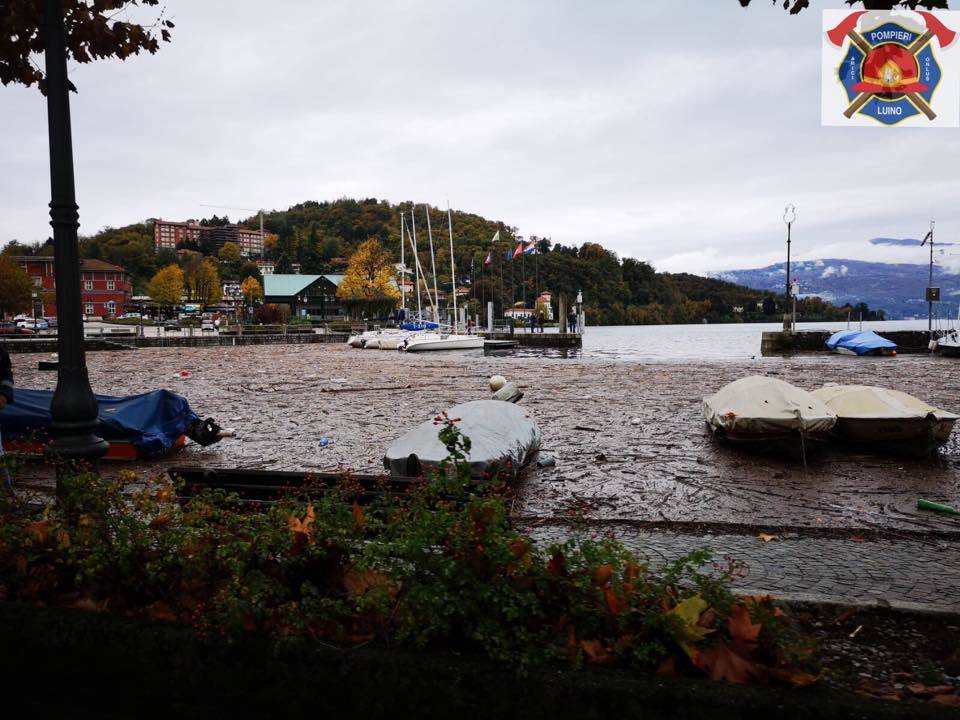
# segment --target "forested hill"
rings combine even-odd
[[[643,324],[779,320],[784,300],[772,290],[752,289],[722,280],[686,274],[657,273],[646,261],[621,257],[593,242],[575,246],[555,245],[550,238],[520,235],[516,227],[467,212],[452,211],[458,287],[469,287],[471,296],[482,303],[494,298],[499,316],[502,307],[523,301],[531,308],[540,291],[551,290],[555,301],[562,294],[570,303],[581,290],[590,324]],[[275,261],[277,272],[288,272],[292,263],[299,263],[301,273],[342,272],[350,255],[368,237],[378,237],[396,262],[400,258],[400,211],[405,212],[409,232],[411,203],[392,204],[381,199],[344,199],[327,202],[303,202],[286,210],[264,213],[265,229],[273,236],[267,246],[267,257]],[[136,293],[144,293],[153,273],[170,262],[188,262],[168,249],[154,254],[151,224],[143,223],[108,229],[81,239],[81,254],[125,266],[133,276]],[[423,267],[430,271],[428,232],[433,233],[439,289],[450,290],[448,223],[446,209],[430,208],[429,231],[425,206],[417,205],[415,229]],[[846,319],[848,312],[810,297],[798,303],[798,314],[808,321]],[[14,242],[3,250],[17,255],[52,251],[49,247],[24,245]],[[536,244],[538,253],[508,261],[519,241]],[[252,229],[260,226],[256,216],[239,221]],[[237,273],[221,262],[221,276],[228,279]],[[409,240],[405,251],[407,267],[412,267]],[[499,242],[490,242],[499,230]]]
[[[728,282],[693,275],[658,273],[646,261],[620,257],[593,242],[576,247],[553,244],[550,238],[520,234],[518,229],[504,222],[457,210],[451,212],[459,286],[471,286],[471,296],[483,301],[494,298],[505,306],[525,300],[530,307],[542,289],[573,299],[581,290],[590,321],[595,324],[643,324],[775,320],[782,311],[782,299],[770,291],[755,290]],[[282,257],[301,264],[301,273],[318,273],[342,270],[343,263],[366,238],[376,236],[399,262],[400,212],[406,213],[409,233],[412,202],[394,204],[378,199],[342,199],[328,202],[303,202],[286,210],[264,213],[265,228],[279,238],[267,254],[277,261]],[[440,288],[450,289],[447,210],[430,207],[429,228],[433,235]],[[809,320],[846,319],[847,311],[812,299],[802,301],[797,310]],[[429,269],[427,209],[418,203],[415,217],[417,239],[423,266]],[[538,254],[507,261],[506,257],[520,242],[537,244]],[[258,217],[250,217],[241,224],[258,228]],[[407,265],[411,266],[409,239],[405,250]],[[499,230],[499,243],[490,241]]]

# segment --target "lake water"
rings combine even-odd
[[[567,350],[520,348],[511,352],[514,357],[566,357],[588,359],[641,361],[662,360],[741,360],[760,355],[761,336],[764,331],[776,331],[781,329],[781,323],[766,323],[730,324],[657,325],[637,326],[608,326],[586,327],[582,350]],[[928,329],[926,320],[863,322],[863,330],[887,331]],[[847,322],[828,323],[797,323],[797,330],[824,330],[835,331],[847,329]],[[859,329],[859,323],[850,323],[850,329]]]

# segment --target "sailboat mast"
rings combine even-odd
[[[454,334],[458,333],[458,325],[459,319],[457,307],[457,299],[455,273],[452,227],[452,219],[450,205],[448,199],[448,224],[450,248],[451,276],[451,287],[453,296],[454,328]]]
[[[405,264],[404,260],[405,256],[404,238],[405,232],[405,221],[403,213],[401,212],[400,217],[401,221],[400,232],[400,257],[401,271],[400,275],[401,297],[401,309],[405,311]]]
[[[437,275],[435,262],[434,245],[432,239],[432,233],[430,219],[430,205],[425,205],[428,231],[434,286],[433,306],[434,312],[434,321],[439,322]]]
[[[420,265],[416,241],[415,218],[415,213],[413,209],[411,211],[412,231],[411,240],[415,261],[415,282],[417,306],[418,322],[422,321],[422,313],[420,293],[419,282],[419,276],[417,272]]]

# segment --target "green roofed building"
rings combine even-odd
[[[303,274],[274,274],[264,274],[264,303],[285,304],[290,307],[291,315],[316,317],[328,320],[342,320],[347,318],[345,311],[336,295],[336,288],[345,276],[341,274],[315,275]]]

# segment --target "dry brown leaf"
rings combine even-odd
[[[604,585],[608,582],[614,571],[613,567],[609,563],[605,563],[596,568],[594,572],[594,582],[599,585]]]
[[[736,641],[747,643],[756,643],[762,628],[762,624],[756,624],[752,622],[747,606],[743,604],[737,604],[732,607],[727,620],[727,626],[732,638]]]
[[[362,509],[356,500],[352,503],[352,512],[357,529],[363,530],[365,526],[365,516]]]
[[[161,601],[157,601],[145,607],[146,614],[151,620],[158,621],[176,621],[177,617],[171,608],[165,603]]]
[[[662,662],[656,672],[657,677],[678,677],[678,672],[676,666],[676,656],[671,655]]]
[[[960,695],[954,694],[940,694],[931,698],[930,702],[952,707],[960,707]]]
[[[764,542],[778,541],[781,539],[778,535],[761,532],[757,535],[757,538]]]
[[[719,645],[713,645],[698,652],[693,659],[696,666],[707,674],[711,680],[743,684],[762,675],[762,668],[739,655],[726,646]]]
[[[49,520],[39,520],[37,521],[33,521],[27,524],[25,529],[29,537],[41,544],[46,542],[49,535],[50,527],[51,524]]]
[[[372,568],[358,569],[354,567],[345,572],[343,580],[345,588],[350,595],[356,598],[361,597],[374,590],[385,590],[391,597],[396,595],[399,588],[396,582],[384,574]]]
[[[74,607],[81,610],[92,612],[105,612],[110,600],[97,601],[89,597],[81,597],[74,602]]]
[[[611,652],[598,640],[582,640],[580,644],[590,663],[598,665],[612,665],[616,663],[617,658],[615,654]]]

